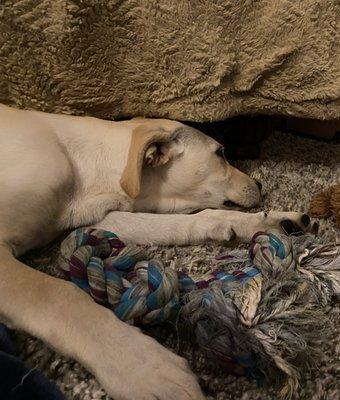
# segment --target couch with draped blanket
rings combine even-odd
[[[340,3],[336,0],[194,0],[7,0],[0,2],[0,102],[24,108],[32,108],[46,111],[93,115],[106,118],[117,118],[137,115],[166,117],[175,119],[198,121],[220,120],[239,114],[258,113],[300,116],[321,119],[340,118]]]

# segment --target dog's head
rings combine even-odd
[[[186,213],[196,210],[208,208],[225,208],[229,201],[243,207],[251,207],[257,205],[260,200],[260,191],[255,181],[229,164],[225,158],[223,147],[216,141],[193,128],[177,122],[168,120],[135,119],[136,126],[133,130],[127,162],[121,180],[121,186],[128,195],[135,200],[135,211],[166,213]]]

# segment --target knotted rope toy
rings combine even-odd
[[[139,247],[122,243],[115,234],[107,231],[84,228],[75,231],[68,236],[61,245],[60,266],[66,277],[91,295],[95,301],[111,309],[118,318],[131,324],[147,325],[175,321],[191,333],[193,339],[209,358],[225,366],[234,373],[256,378],[263,377],[269,382],[282,385],[281,396],[289,396],[297,389],[302,368],[313,363],[318,342],[326,337],[327,331],[325,314],[323,308],[332,298],[340,296],[340,246],[315,244],[312,237],[291,238],[277,234],[259,232],[253,238],[247,251],[233,251],[217,258],[219,268],[212,273],[198,278],[191,277],[183,271],[166,268],[157,260],[145,261],[144,251]]]

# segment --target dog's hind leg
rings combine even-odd
[[[190,371],[186,362],[160,345],[154,340],[140,333],[140,331],[118,320],[111,311],[97,304],[84,292],[71,283],[50,276],[26,266],[14,258],[11,249],[3,243],[0,247],[0,320],[10,327],[26,331],[45,341],[61,353],[74,358],[81,362],[89,371],[93,372],[110,395],[118,400],[157,399],[164,400],[171,399],[175,400],[204,399],[194,376]]]

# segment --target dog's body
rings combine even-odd
[[[299,213],[263,213],[249,214],[223,209],[227,200],[249,208],[260,201],[260,190],[253,180],[231,166],[225,161],[218,143],[195,130],[175,121],[139,119],[119,122],[104,121],[93,118],[56,115],[12,109],[0,104],[0,319],[9,325],[26,331],[44,340],[61,352],[77,359],[96,375],[107,390],[116,399],[199,399],[204,398],[186,363],[135,329],[120,322],[107,310],[97,305],[85,294],[71,284],[28,268],[13,257],[51,241],[63,231],[81,226],[94,226],[113,231],[125,242],[161,244],[196,244],[208,240],[228,240],[236,237],[248,241],[256,231],[275,228],[279,230],[282,219],[290,219],[308,229],[309,219]],[[183,215],[198,209],[217,208],[188,215]]]

